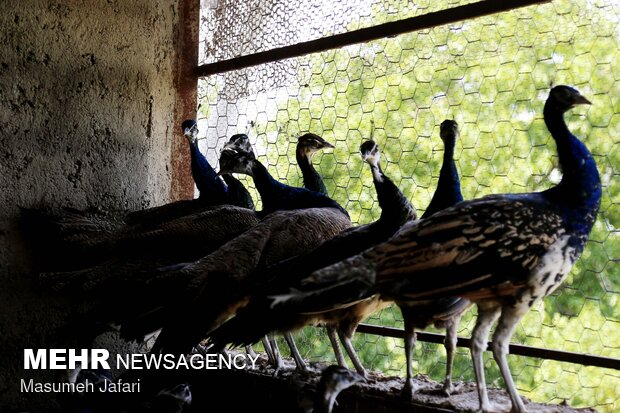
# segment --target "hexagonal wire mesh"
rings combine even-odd
[[[552,84],[572,84],[593,101],[592,107],[574,109],[566,116],[570,129],[588,145],[598,163],[603,183],[603,204],[586,250],[562,288],[533,308],[517,328],[512,342],[619,358],[620,354],[620,265],[620,51],[620,5],[612,0],[557,1],[449,25],[212,76],[199,80],[200,130],[207,135],[200,145],[212,164],[216,164],[220,148],[232,133],[248,132],[258,156],[277,179],[292,185],[302,185],[294,154],[296,137],[310,130],[337,145],[333,152],[316,154],[314,162],[325,181],[331,196],[347,208],[356,224],[376,220],[380,213],[369,171],[362,164],[358,151],[360,143],[372,136],[382,146],[385,173],[393,179],[421,212],[429,203],[437,181],[443,150],[438,134],[441,121],[449,117],[458,121],[461,134],[455,154],[466,200],[488,194],[542,190],[559,181],[555,149],[542,118],[542,107]],[[203,3],[201,58],[207,63],[463,4],[457,1],[411,3],[404,0],[317,2],[308,1],[238,2],[212,0]],[[620,410],[620,371],[525,357],[508,356],[520,393],[542,403],[568,400],[572,406],[594,406],[603,411]],[[354,343],[367,367],[393,374],[405,372],[402,340],[357,333]],[[414,357],[416,370],[440,381],[445,368],[445,350],[436,344],[418,343]],[[304,355],[310,359],[334,360],[324,332],[310,327],[297,335]],[[455,364],[455,379],[474,379],[468,349],[459,349]],[[403,327],[399,310],[391,307],[366,322]],[[501,385],[498,368],[487,354],[488,382]],[[474,324],[472,314],[467,314],[459,328],[459,335],[469,337]]]

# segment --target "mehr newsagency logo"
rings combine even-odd
[[[98,371],[108,371],[112,369],[151,370],[204,369],[208,370],[223,369],[255,369],[258,356],[239,353],[196,354],[184,355],[135,353],[127,354],[118,354],[110,360],[109,350],[102,349],[24,349],[24,370],[72,370],[76,369]],[[100,384],[88,379],[78,382],[37,382],[32,379],[20,379],[20,386],[21,392],[42,392],[47,393],[104,391],[109,392],[140,392],[140,380],[131,383],[119,381],[103,380]]]

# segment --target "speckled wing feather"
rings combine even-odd
[[[118,251],[129,250],[133,255],[137,251],[162,254],[172,254],[177,261],[197,259],[207,254],[235,236],[257,224],[259,220],[254,211],[245,208],[232,206],[221,206],[219,207],[211,208],[199,213],[179,218],[161,225],[156,229],[148,231],[137,231],[126,235],[114,242]]]
[[[280,306],[296,313],[320,313],[348,307],[369,297],[368,293],[372,290],[375,282],[375,265],[359,256],[354,256],[312,273],[311,275],[303,279],[301,283],[280,294],[269,296],[271,309],[275,309]]]
[[[212,252],[226,242],[260,222],[254,212],[245,208],[224,206],[172,221],[163,225],[158,230],[140,231],[118,238],[115,242],[108,245],[108,249],[116,252],[115,258],[85,269],[73,271],[44,273],[39,276],[43,282],[54,289],[75,288],[79,290],[95,292],[105,286],[103,293],[108,294],[108,288],[119,288],[119,283],[136,278],[141,274],[152,274],[155,268],[174,263],[192,261]]]
[[[130,230],[156,228],[157,226],[175,219],[206,210],[210,205],[201,200],[195,199],[189,200],[182,200],[158,206],[131,212],[126,215],[125,220],[130,226]]]
[[[392,239],[368,251],[365,256],[377,264],[377,287],[383,296],[392,299],[415,299],[456,295],[467,292],[466,297],[477,298],[496,295],[493,291],[506,288],[514,289],[525,283],[530,272],[538,263],[549,247],[565,233],[561,219],[542,198],[533,193],[526,196],[490,196],[450,208],[416,224],[405,227]]]
[[[172,308],[163,322],[163,328],[155,347],[155,351],[185,352],[199,342],[211,330],[233,315],[237,309],[246,304],[247,297],[244,284],[251,282],[257,267],[272,264],[315,247],[350,226],[350,219],[337,208],[309,208],[301,210],[274,212],[253,228],[227,243],[210,255],[188,266],[181,271],[185,274],[193,274],[187,285],[188,299],[176,308]],[[185,314],[202,314],[199,320],[186,318]]]

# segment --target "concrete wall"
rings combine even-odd
[[[19,206],[57,206],[117,208],[135,209],[165,202],[173,192],[171,163],[175,123],[175,52],[179,15],[178,0],[14,0],[2,2],[0,13],[0,379],[0,409],[53,407],[50,395],[18,395],[19,378],[36,376],[34,372],[22,370],[23,348],[46,348],[56,344],[54,331],[68,311],[70,303],[38,287],[27,247],[18,226]]]

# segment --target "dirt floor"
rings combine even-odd
[[[455,392],[448,397],[441,392],[441,384],[431,380],[424,376],[416,376],[414,385],[419,388],[410,402],[403,401],[399,393],[405,381],[402,377],[386,376],[378,372],[369,372],[367,382],[358,384],[342,392],[337,400],[340,402],[334,412],[384,412],[476,412],[479,405],[476,384],[472,383],[455,382]],[[327,365],[319,363],[311,364],[312,371],[308,373],[299,373],[294,370],[294,362],[286,360],[287,369],[280,371],[276,377],[273,376],[273,368],[266,364],[263,357],[259,369],[249,370],[244,374],[268,377],[272,380],[285,381],[290,383],[304,399],[304,388],[309,395],[318,382],[322,370]],[[529,412],[561,413],[578,412],[595,412],[595,409],[574,409],[565,405],[546,405],[532,402],[527,399],[523,398],[526,407]],[[511,405],[508,395],[503,389],[489,389],[489,397],[497,412],[509,412]]]
[[[156,412],[160,413],[229,412],[312,413],[315,391],[322,370],[328,365],[320,363],[310,363],[308,372],[297,372],[293,360],[285,359],[283,368],[277,372],[268,364],[265,355],[259,354],[256,368],[243,370],[225,369],[131,370],[117,378],[116,382],[133,383],[140,382],[140,392],[127,393],[95,394],[96,398],[84,400],[71,395],[58,395],[58,401],[63,407],[63,411],[88,411],[92,413],[137,413]],[[334,412],[377,413],[396,413],[475,412],[478,408],[478,398],[475,384],[455,382],[456,391],[449,397],[442,394],[440,384],[422,376],[416,377],[415,385],[419,388],[411,401],[404,401],[399,394],[404,382],[402,377],[386,376],[377,372],[369,372],[367,382],[354,385],[339,394]],[[157,397],[162,389],[173,387],[183,383],[190,386],[192,403],[177,411],[178,406],[166,407],[165,401]],[[524,400],[528,412],[564,413],[575,412],[596,412],[592,409],[573,409],[564,405],[544,405]],[[510,402],[506,391],[492,388],[488,394],[496,412],[510,412]],[[225,409],[213,407],[225,405]]]

